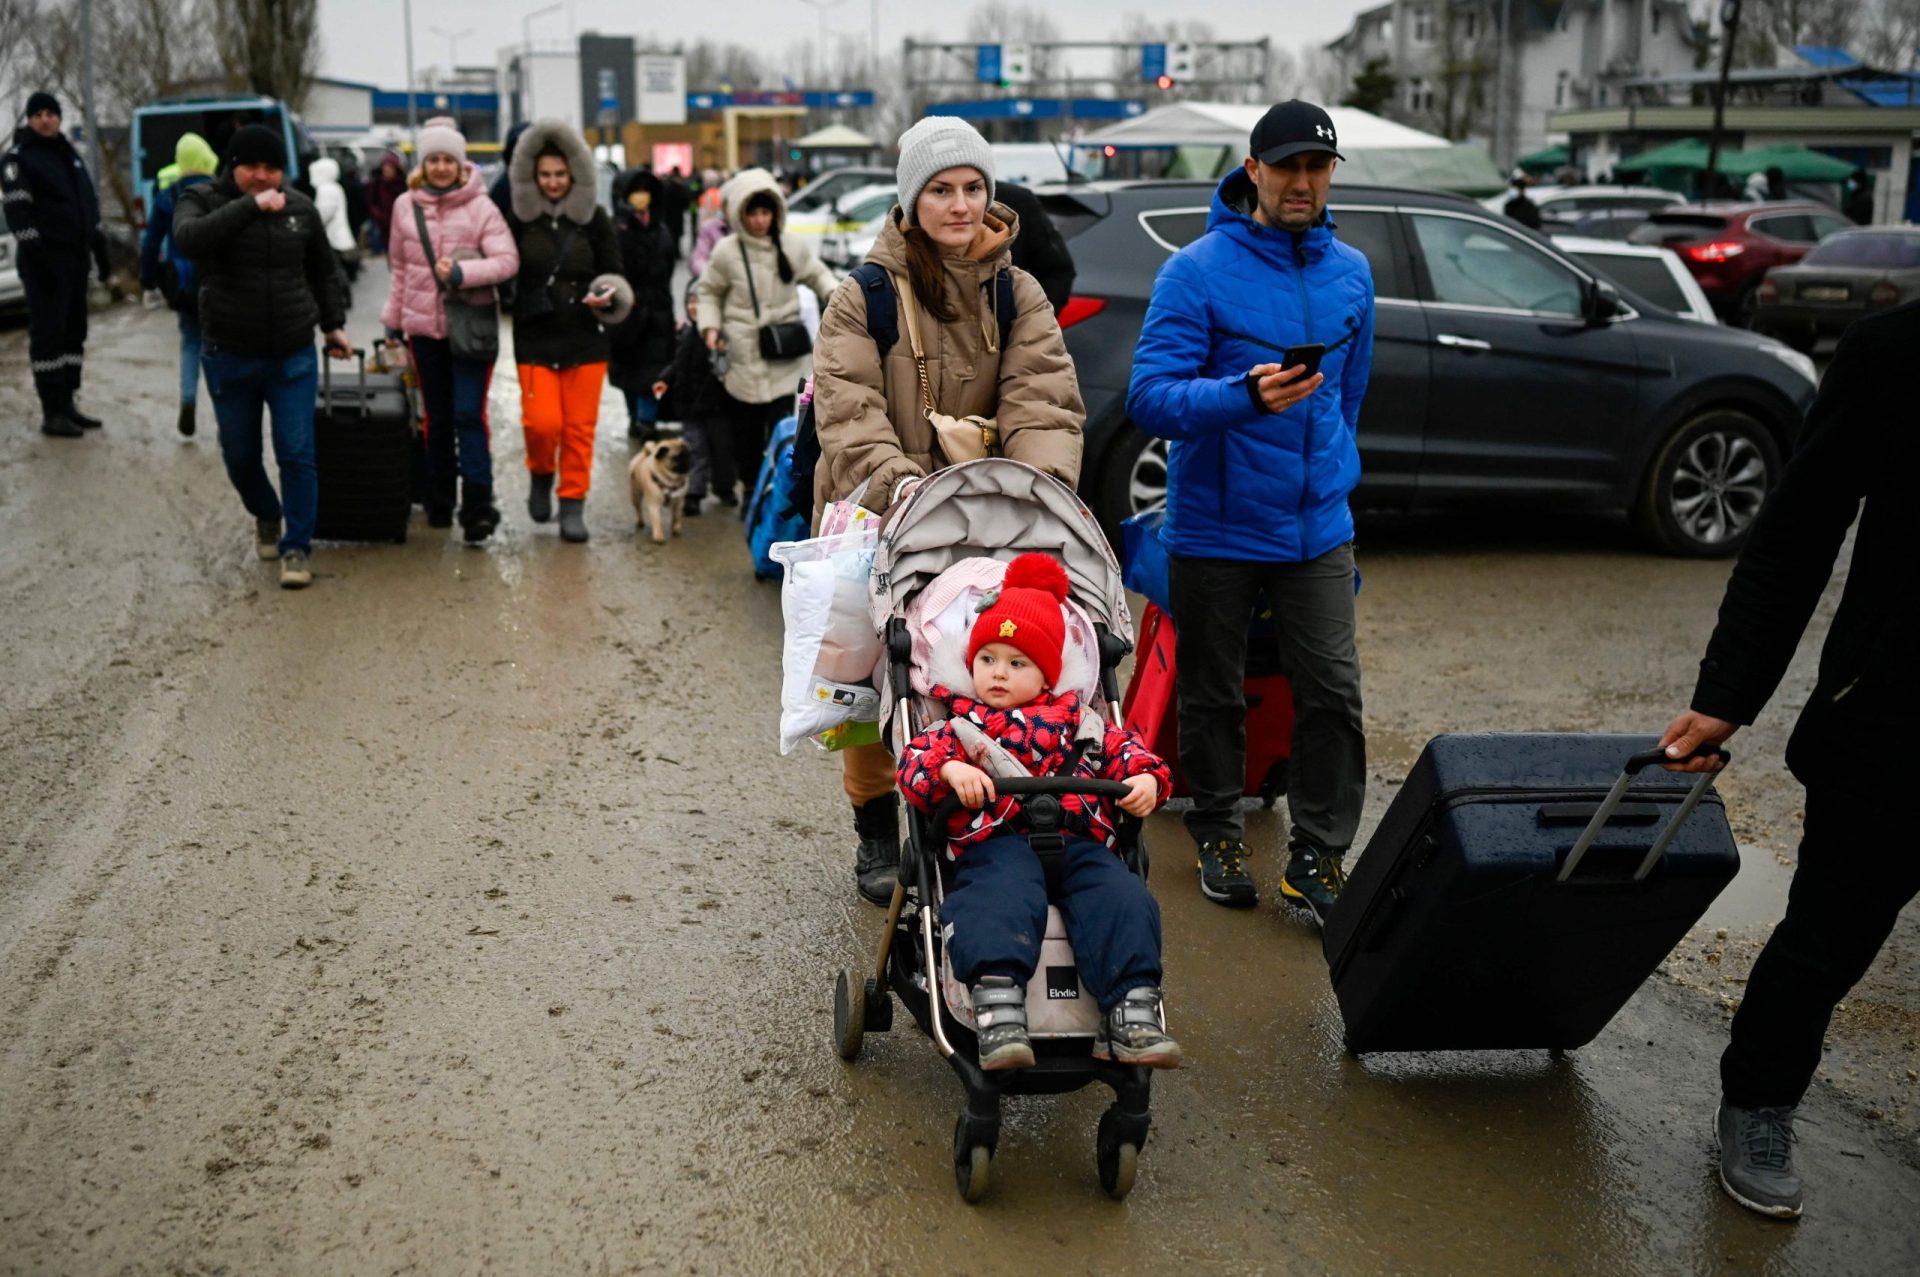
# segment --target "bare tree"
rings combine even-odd
[[[1867,16],[1868,8],[1878,6],[1873,0],[1745,0],[1735,54],[1736,65],[1771,66],[1777,62],[1779,51],[1803,44],[1849,48]]]
[[[1877,68],[1899,70],[1912,68],[1920,58],[1920,0],[1881,0],[1876,9],[1864,18],[1858,47],[1863,61]]]
[[[1448,4],[1440,12],[1438,78],[1441,86],[1436,109],[1441,135],[1455,142],[1472,136],[1496,65],[1484,15],[1476,9],[1463,9]]]
[[[298,109],[302,106],[318,68],[321,46],[318,29],[318,0],[209,0],[216,43],[230,86],[277,98]]]

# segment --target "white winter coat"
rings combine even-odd
[[[347,212],[347,201],[344,189],[339,180],[340,172],[338,162],[328,157],[313,161],[310,171],[316,209],[322,220],[329,244],[337,252],[351,252],[356,246]]]

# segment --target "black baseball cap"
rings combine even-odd
[[[1345,159],[1337,150],[1337,134],[1332,119],[1322,106],[1296,99],[1272,106],[1254,127],[1250,137],[1250,154],[1263,163],[1274,164],[1301,152],[1323,152]]]

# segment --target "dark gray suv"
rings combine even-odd
[[[1361,508],[1422,509],[1498,502],[1547,508],[1628,511],[1649,543],[1670,553],[1705,557],[1735,554],[1779,472],[1817,383],[1813,364],[1802,354],[1754,333],[1686,321],[1620,287],[1547,240],[1465,199],[1425,191],[1341,185],[1336,177],[1330,203],[1339,238],[1367,253],[1377,293],[1373,374],[1358,428],[1364,476],[1353,500]],[[1165,444],[1142,435],[1126,418],[1125,400],[1134,349],[1155,276],[1167,257],[1205,232],[1214,183],[1092,183],[1043,191],[1043,203],[1071,247],[1078,274],[1061,318],[1088,411],[1082,491],[1108,526],[1165,498]]]

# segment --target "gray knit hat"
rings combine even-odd
[[[994,197],[993,155],[989,143],[976,129],[964,120],[954,116],[929,116],[916,123],[900,137],[898,143],[900,154],[896,169],[899,201],[908,225],[916,225],[915,206],[922,190],[937,173],[956,166],[970,166],[980,171],[987,181],[989,203]]]
[[[464,165],[467,159],[467,144],[454,119],[446,116],[437,116],[427,120],[420,128],[417,141],[417,152],[422,160],[433,154],[448,154]]]

